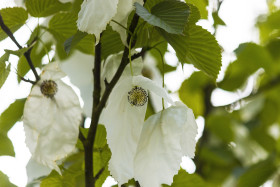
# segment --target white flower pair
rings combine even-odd
[[[187,156],[193,158],[196,144],[195,138],[197,133],[197,127],[192,110],[183,104],[178,102],[174,104],[165,90],[157,85],[152,81],[140,75],[136,76],[129,76],[123,79],[113,90],[110,96],[108,103],[101,116],[100,123],[105,125],[107,132],[107,140],[112,153],[111,159],[109,163],[109,169],[113,177],[121,184],[126,183],[129,179],[134,178],[144,187],[156,187],[162,184],[171,184],[174,176],[179,170],[182,157]],[[147,105],[147,99],[148,91],[153,92],[164,99],[172,105],[172,106],[151,116],[144,122]]]
[[[116,23],[110,21],[114,20],[126,28],[127,26],[127,21],[129,15],[133,9],[133,4],[136,2],[143,4],[143,0],[84,0],[81,6],[81,9],[78,16],[77,25],[79,30],[95,35],[96,39],[96,43],[99,41],[100,33],[107,28],[106,27],[109,22],[113,29],[119,33],[124,44],[126,44],[126,30]]]

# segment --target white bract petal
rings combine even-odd
[[[78,98],[72,88],[61,81],[60,78],[64,75],[58,67],[57,63],[50,63],[45,67],[41,76],[41,80],[33,87],[24,107],[23,120],[26,137],[26,143],[32,155],[32,158],[38,162],[52,169],[54,169],[60,173],[60,170],[55,162],[65,157],[73,151],[74,151],[76,142],[78,137],[79,127],[82,112]],[[43,87],[43,85],[47,83],[51,83],[49,86],[55,85],[55,89],[48,87]]]
[[[130,179],[134,177],[134,157],[136,153],[136,150],[143,124],[147,106],[147,90],[155,92],[167,100],[172,102],[165,90],[148,79],[142,76],[125,77],[113,90],[109,98],[108,104],[101,116],[100,123],[105,125],[107,132],[107,140],[112,153],[111,159],[109,163],[109,169],[114,178],[121,184],[125,183]]]
[[[114,21],[118,22],[119,24],[115,23],[116,22],[111,22],[110,25],[111,25],[113,30],[117,31],[120,35],[122,41],[124,45],[127,45],[126,41],[127,35],[127,33],[125,29],[119,25],[120,23],[123,27],[127,28],[127,22],[129,14],[130,14],[135,7],[134,8],[134,3],[137,2],[142,5],[143,5],[143,0],[119,0],[119,1],[116,14],[113,18]]]
[[[91,117],[92,105],[93,101],[92,97],[93,89],[93,76],[92,72],[94,65],[94,56],[82,53],[83,52],[75,51],[73,55],[69,58],[63,61],[62,60],[61,66],[62,70],[69,76],[71,83],[72,83],[79,88],[84,104],[83,108],[84,112],[87,117]]]
[[[26,171],[28,179],[27,183],[34,181],[34,180],[39,178],[40,177],[49,175],[49,174],[51,171],[51,169],[41,164],[40,164],[37,162],[32,158],[31,157],[26,166]]]
[[[84,0],[81,6],[81,9],[78,15],[77,25],[79,30],[86,32],[90,34],[94,34],[96,38],[96,43],[98,43],[100,37],[100,33],[104,30],[105,30],[107,25],[115,15],[117,12],[117,5],[119,0]]]
[[[192,110],[184,105],[179,106],[173,106],[154,115],[150,116],[144,124],[138,146],[134,162],[135,170],[135,179],[139,181],[140,185],[144,187],[159,187],[163,184],[171,185],[174,176],[180,168],[182,156],[193,156],[195,148],[195,136],[197,133],[197,126],[193,118]]]

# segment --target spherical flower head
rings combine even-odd
[[[23,120],[26,137],[26,144],[30,151],[34,160],[60,173],[60,169],[57,165],[56,161],[64,158],[73,151],[74,151],[78,136],[80,121],[81,123],[82,112],[78,98],[72,88],[60,80],[65,74],[61,72],[57,63],[51,63],[46,65],[42,72],[40,81],[36,84],[33,87],[30,94],[27,99],[24,107]]]
[[[136,106],[142,106],[146,104],[148,100],[148,94],[146,90],[140,87],[136,86],[135,87],[131,89],[128,93],[128,101],[131,105]]]
[[[57,85],[55,81],[51,80],[45,80],[41,83],[40,88],[41,92],[44,96],[49,98],[53,98],[57,91]]]

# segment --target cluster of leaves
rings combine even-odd
[[[272,178],[277,182],[280,177],[277,173],[279,149],[279,137],[274,137],[270,130],[279,126],[280,119],[278,115],[280,110],[279,90],[277,86],[280,81],[280,58],[279,51],[280,47],[278,19],[280,15],[278,11],[272,8],[270,14],[262,17],[258,23],[262,44],[247,43],[241,44],[235,52],[238,59],[229,65],[223,80],[216,85],[215,81],[221,68],[221,50],[214,36],[206,30],[196,24],[198,20],[207,18],[208,12],[206,8],[208,4],[208,0],[185,0],[186,3],[174,0],[147,0],[144,7],[139,4],[135,4],[135,11],[131,13],[128,23],[130,23],[135,12],[140,18],[133,38],[136,42],[135,48],[142,48],[147,50],[156,60],[160,71],[169,72],[174,71],[176,67],[165,65],[164,71],[161,67],[162,57],[167,51],[168,44],[173,47],[180,62],[192,64],[201,71],[193,73],[191,77],[185,80],[178,92],[181,100],[193,110],[196,116],[202,116],[205,120],[205,127],[204,134],[198,144],[195,161],[197,169],[195,174],[188,174],[182,170],[174,177],[173,187],[186,186],[219,186],[223,184],[228,184],[234,186],[257,186]],[[9,55],[15,55],[19,57],[17,72],[19,76],[18,82],[31,70],[24,55],[30,49],[30,55],[35,67],[42,68],[43,58],[52,50],[56,54],[53,60],[62,60],[71,57],[72,53],[77,50],[94,56],[95,36],[78,31],[76,24],[82,0],[75,0],[71,3],[62,3],[58,0],[25,0],[25,8],[14,7],[0,10],[1,15],[6,26],[14,33],[25,24],[28,19],[37,18],[46,18],[46,24],[39,25],[34,29],[24,48],[17,51],[5,50],[5,54],[0,59],[0,89],[5,82],[10,72]],[[54,171],[47,176],[39,178],[28,185],[32,186],[38,182],[43,186],[84,186],[84,150],[79,140],[77,146],[78,152],[70,156],[61,164],[62,176]],[[16,122],[21,120],[25,99],[19,99],[9,106],[0,116],[0,156],[4,155],[15,156],[13,146],[6,133]],[[211,95],[216,87],[232,92],[244,88],[252,75],[257,75],[255,92],[251,94],[250,100],[244,98],[244,105],[220,107],[214,107],[211,102]],[[94,147],[94,174],[96,178],[96,186],[101,186],[110,173],[107,168],[111,153],[106,142],[106,129],[99,124]],[[108,25],[101,38],[102,48],[101,54],[104,59],[123,50],[124,46],[118,34]],[[213,12],[214,28],[224,24],[217,12]],[[5,175],[0,173],[1,182],[4,181],[4,186],[12,186]],[[0,28],[0,40],[6,39],[7,34]],[[147,116],[154,112],[150,103]],[[82,133],[87,134],[87,129],[81,128]],[[234,111],[229,112],[225,109],[232,107]],[[128,184],[136,184],[133,180]],[[261,74],[256,72],[265,72]]]

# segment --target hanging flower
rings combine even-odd
[[[160,96],[170,103],[173,103],[165,90],[161,87],[157,85],[151,80],[139,75],[140,76],[130,76],[122,80],[113,90],[109,98],[107,107],[104,110],[100,119],[100,123],[105,125],[107,132],[107,141],[111,150],[112,154],[109,164],[109,169],[114,178],[121,184],[125,183],[130,179],[134,177],[134,158],[136,154],[137,145],[139,141],[141,132],[143,126],[148,100],[148,91],[153,92]]]
[[[60,79],[66,75],[60,71],[57,63],[51,63],[46,65],[42,72],[40,81],[35,85],[33,87],[24,107],[23,120],[26,137],[26,143],[32,155],[33,159],[37,161],[37,162],[55,170],[60,173],[60,169],[57,165],[56,161],[62,159],[72,152],[75,148],[75,145],[78,137],[79,127],[81,120],[81,115],[82,111],[80,105],[79,100],[72,88],[61,81]]]
[[[112,19],[116,21],[125,27],[127,27],[127,20],[129,15],[133,9],[133,4],[136,2],[143,4],[143,0],[87,0],[82,3],[80,11],[78,15],[77,25],[79,30],[86,32],[90,34],[94,34],[96,38],[96,43],[98,43],[101,32],[105,30],[107,25]],[[111,22],[111,25],[113,29],[120,33],[123,43],[126,44],[126,30],[119,25],[115,23]]]
[[[145,122],[143,126],[136,153],[134,160],[134,178],[139,182],[142,187],[147,187],[151,186],[155,187],[159,187],[164,184],[172,185],[173,177],[177,173],[180,168],[180,164],[183,156],[194,157],[195,147],[196,143],[195,138],[197,134],[197,126],[193,112],[186,106],[180,103],[176,103],[176,105],[168,108],[156,114],[149,117]]]

